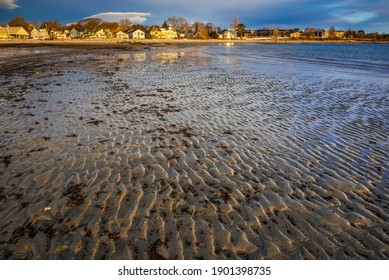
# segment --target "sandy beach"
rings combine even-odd
[[[193,44],[172,45],[156,43],[151,45],[107,44],[68,46],[3,46],[0,68],[0,259],[379,259],[389,259],[389,197],[388,118],[387,86],[378,84],[364,85],[342,80],[306,81],[290,78],[261,75],[227,64],[203,52],[204,47]],[[358,118],[358,111],[372,117]],[[374,88],[368,95],[363,87]],[[357,114],[355,118],[349,118],[350,111]]]

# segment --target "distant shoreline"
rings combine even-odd
[[[20,39],[4,40],[0,40],[0,47],[27,47],[50,46],[59,46],[64,47],[71,46],[80,47],[85,46],[100,47],[120,48],[124,46],[149,45],[183,45],[188,44],[192,45],[211,44],[279,44],[389,44],[389,41],[373,41],[351,40],[327,40],[323,41],[307,40],[300,40],[278,39],[276,40],[268,38],[264,39],[252,39],[232,40],[210,39],[201,40],[195,39],[156,39],[134,40],[127,40],[119,41],[115,39],[99,40],[71,39],[73,40],[26,40]]]

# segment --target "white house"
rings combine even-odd
[[[226,39],[230,40],[231,39],[235,39],[235,35],[233,30],[226,30],[223,34],[223,38]]]
[[[128,35],[130,39],[145,39],[145,32],[139,29],[135,30],[132,30],[128,32]]]
[[[107,37],[105,31],[102,29],[100,29],[100,30],[96,32],[96,35],[98,39],[107,39]]]
[[[69,32],[69,37],[72,39],[79,38],[80,36],[80,32],[74,28]]]
[[[121,31],[120,31],[116,33],[116,38],[120,40],[129,39],[129,35]]]
[[[46,40],[46,39],[50,39],[49,32],[48,33],[46,28],[42,28],[40,29],[39,30],[39,39]]]
[[[40,37],[40,31],[39,31],[35,28],[31,31],[30,36],[30,38],[35,39],[39,39]]]

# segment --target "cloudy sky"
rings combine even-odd
[[[368,32],[375,31],[389,33],[389,0],[196,0],[192,1],[178,0],[68,0],[64,1],[58,0],[0,0],[0,22],[6,23],[15,16],[21,16],[32,22],[36,20],[40,22],[57,19],[63,24],[77,21],[89,17],[99,17],[106,21],[118,21],[124,18],[128,18],[133,22],[147,25],[160,24],[170,16],[182,16],[190,22],[197,21],[213,22],[215,26],[229,27],[234,15],[249,28],[277,27],[282,28],[299,28],[314,27],[328,29],[331,25],[339,29],[346,29],[350,28],[356,30],[363,29]]]

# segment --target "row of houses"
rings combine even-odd
[[[318,32],[314,32],[310,35],[307,36],[311,36],[318,38],[322,38],[327,39],[333,37],[331,38],[336,38],[340,39],[345,37],[345,32],[343,31],[334,31],[332,35],[329,31],[316,31]],[[301,38],[308,35],[307,34],[301,31],[297,31],[292,33],[288,36],[291,38]]]
[[[332,37],[337,38],[344,38],[345,35],[345,31],[335,31],[330,34],[330,32],[323,29],[313,29],[308,32],[303,31],[298,29],[282,29],[264,28],[266,29],[252,30],[247,30],[244,35],[244,37],[282,37],[297,38],[301,38],[305,36],[309,33],[314,37],[319,38],[328,38]]]
[[[22,27],[0,27],[0,39],[39,39],[43,40],[52,38],[55,39],[74,39],[79,38],[102,39],[117,38],[122,40],[125,39],[139,39],[139,40],[148,38],[153,39],[175,39],[179,36],[177,31],[173,28],[166,29],[153,26],[147,30],[135,29],[113,33],[109,30],[105,30],[101,29],[96,32],[83,32],[79,31],[74,28],[72,30],[56,31],[55,30],[49,31],[46,29],[39,29],[35,28],[29,33]]]
[[[22,27],[0,27],[0,39],[26,39],[30,38],[43,40],[48,39],[75,39],[79,38],[100,39],[104,39],[117,38],[118,40],[133,39],[141,40],[144,39],[169,39],[184,38],[187,34],[180,34],[173,28],[162,28],[158,26],[153,26],[148,29],[144,30],[137,28],[113,33],[109,30],[105,30],[101,29],[96,32],[81,32],[74,28],[70,30],[58,31],[53,30],[49,31],[46,29],[39,29],[35,28],[29,33]],[[219,39],[235,39],[235,32],[232,30],[226,30],[219,34]],[[195,34],[195,38],[200,37]]]
[[[162,28],[158,26],[153,26],[146,30],[138,28],[130,29],[126,31],[121,31],[113,33],[109,30],[105,30],[101,29],[96,32],[81,32],[74,28],[72,30],[56,31],[55,30],[49,31],[45,29],[38,29],[34,28],[29,34],[23,27],[10,27],[0,27],[0,39],[12,38],[21,39],[26,39],[28,38],[46,40],[44,39],[74,39],[78,38],[103,39],[117,38],[119,40],[134,39],[138,40],[147,39],[173,39],[186,37],[186,34],[180,34],[173,28]],[[243,37],[249,38],[260,37],[272,37],[270,36],[280,37],[301,38],[306,36],[306,32],[297,29],[293,30],[272,29],[268,28],[267,29],[255,30],[246,30],[246,31]],[[324,30],[313,30],[311,35],[320,38],[344,38],[346,32],[340,31],[334,31],[331,33]],[[218,39],[235,39],[238,34],[234,30],[228,29],[218,34]],[[200,32],[192,35],[193,38],[203,38],[203,36]]]

